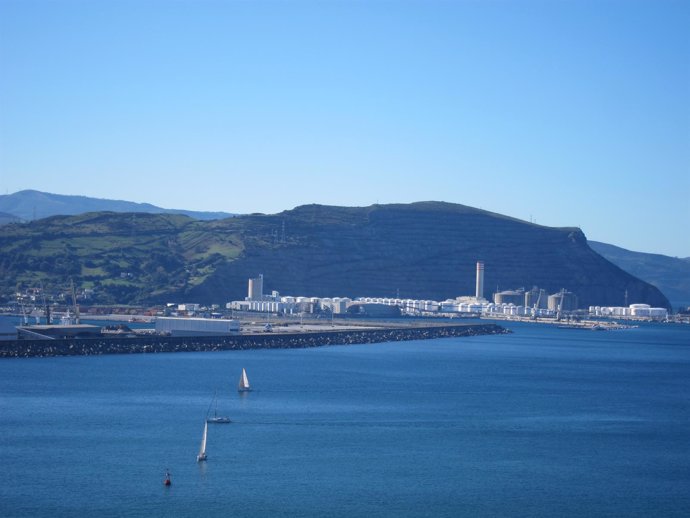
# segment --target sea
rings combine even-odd
[[[512,334],[303,349],[11,359],[0,359],[0,517],[258,517],[524,517],[690,517],[690,326],[646,323],[635,328],[599,332],[525,323],[502,323]],[[219,414],[230,416],[232,423],[208,425],[207,462],[196,463],[205,421],[216,393]],[[242,368],[246,369],[254,391],[240,396],[236,387]],[[166,469],[171,473],[172,486],[163,486]]]

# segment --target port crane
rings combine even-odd
[[[557,309],[556,320],[559,321],[561,320],[561,315],[563,308],[564,296],[566,291],[565,288],[562,288],[560,294],[559,303]]]
[[[538,295],[537,300],[533,306],[533,308],[532,319],[536,319],[537,315],[538,308],[540,307],[540,303],[543,291],[544,290],[539,290],[539,294]]]
[[[72,279],[70,279],[71,285],[71,292],[74,310],[75,312],[75,322],[77,325],[80,324],[80,319],[79,308],[77,304],[76,296],[75,292],[74,283]]]

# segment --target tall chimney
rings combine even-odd
[[[476,299],[480,300],[484,298],[484,264],[481,260],[476,263]]]

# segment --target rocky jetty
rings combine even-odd
[[[278,334],[280,333],[229,336],[180,337],[150,336],[131,338],[69,339],[57,340],[16,340],[0,342],[0,358],[40,357],[59,356],[147,353],[193,352],[256,349],[284,349],[316,347],[334,345],[344,345],[432,339],[508,333],[505,328],[494,324],[466,324],[464,325],[444,325],[381,329],[361,329],[355,330]]]

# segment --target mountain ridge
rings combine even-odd
[[[203,220],[220,219],[234,216],[234,214],[222,212],[194,211],[182,209],[166,209],[147,203],[140,203],[128,201],[96,198],[78,195],[61,195],[28,189],[5,195],[0,195],[0,211],[11,215],[20,220],[29,221],[57,215],[76,215],[91,212],[107,211],[114,212],[131,212],[177,214],[183,214],[194,218]]]
[[[494,290],[538,286],[553,294],[563,287],[577,294],[582,305],[624,305],[626,290],[631,302],[645,302],[655,306],[669,307],[668,301],[658,289],[630,275],[592,250],[580,229],[545,227],[476,208],[444,202],[420,202],[412,204],[373,205],[366,207],[340,207],[314,204],[304,205],[273,215],[253,214],[218,220],[200,221],[181,215],[161,214],[91,213],[74,216],[55,216],[34,222],[0,226],[0,288],[4,294],[12,293],[17,286],[46,285],[58,286],[73,278],[80,287],[91,288],[107,302],[224,302],[245,298],[248,278],[264,273],[266,293],[275,290],[295,296],[400,296],[404,298],[439,300],[474,294],[475,261],[484,260],[487,299]]]

